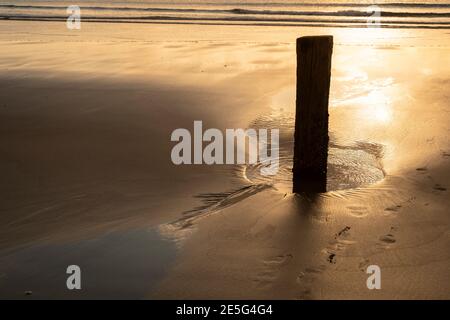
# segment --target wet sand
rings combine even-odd
[[[2,42],[0,92],[0,193],[0,298],[21,298],[25,290],[33,290],[33,298],[172,298],[407,299],[450,298],[449,254],[450,246],[448,189],[450,185],[449,100],[447,89],[450,80],[449,37],[444,31],[354,30],[260,27],[252,29],[235,26],[124,26],[84,24],[80,33],[70,32],[59,24],[36,22],[0,22]],[[334,34],[335,40],[330,107],[330,135],[329,192],[317,196],[291,195],[290,176],[295,84],[295,37],[307,34]],[[170,160],[170,133],[177,128],[192,128],[193,121],[201,119],[210,128],[280,127],[281,131],[281,166],[279,174],[271,179],[258,175],[258,168],[247,166],[174,166]],[[86,265],[88,291],[72,295],[65,290],[65,263]],[[382,269],[382,290],[367,290],[365,268],[374,263]]]

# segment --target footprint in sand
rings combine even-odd
[[[390,215],[398,212],[402,207],[402,205],[393,205],[395,206],[391,206],[384,209],[386,215]]]
[[[347,235],[349,230],[352,228],[348,226],[345,226],[344,228],[337,233],[336,232],[335,239],[336,239],[341,236],[343,235]]]
[[[347,225],[335,234],[334,239],[330,240],[328,246],[321,251],[326,255],[326,261],[331,264],[336,264],[337,260],[337,253],[346,250],[348,246],[352,245],[357,242],[352,240],[351,239],[350,231],[351,227]]]
[[[416,171],[422,174],[424,174],[428,171],[427,168],[428,167],[418,167],[420,168],[416,168]]]
[[[326,257],[326,261],[331,264],[336,264],[337,260],[337,253],[346,249],[346,247],[355,242],[339,241],[330,241],[330,245],[323,249],[322,252],[325,256]]]
[[[326,265],[321,265],[317,267],[308,267],[301,271],[298,275],[296,279],[297,284],[299,289],[298,298],[301,299],[312,299],[312,284],[321,273],[326,269]]]
[[[329,263],[334,264],[336,263],[336,255],[335,253],[331,253],[328,257],[327,260]]]
[[[396,240],[393,234],[387,234],[385,235],[380,237],[379,240],[386,244],[392,244],[396,242]]]
[[[359,217],[364,217],[368,215],[367,211],[367,207],[363,206],[347,206],[347,209],[349,209],[352,216]]]
[[[288,254],[284,255],[279,255],[271,259],[264,260],[263,263],[264,265],[269,266],[277,266],[275,267],[283,266],[289,263],[293,257],[293,255],[291,254]]]
[[[262,271],[257,274],[253,280],[258,288],[261,289],[270,286],[276,278],[276,276],[277,276],[275,272],[271,270],[265,270],[267,271]]]
[[[303,285],[312,282],[315,278],[315,277],[321,273],[325,270],[325,267],[326,266],[322,265],[318,267],[308,267],[299,273],[296,279],[296,282],[301,285]]]
[[[432,188],[435,190],[440,191],[444,191],[448,190],[444,187],[438,184],[434,184],[436,185]]]
[[[402,209],[404,205],[405,206],[407,207],[407,206],[413,203],[416,198],[416,197],[413,196],[404,201],[399,204],[396,204],[391,206],[384,209],[385,211],[385,215],[389,215],[395,213],[396,213]]]
[[[293,255],[291,254],[286,254],[282,255],[279,255],[269,259],[263,260],[262,271],[258,272],[253,280],[258,288],[264,288],[270,286],[275,280],[278,277],[279,273],[283,266],[285,266],[291,262]]]
[[[361,258],[361,259],[358,265],[358,269],[364,272],[366,272],[367,268],[370,264],[370,263],[369,259],[365,258]]]
[[[390,249],[397,241],[395,237],[395,230],[396,232],[398,228],[394,226],[391,226],[390,229],[389,233],[386,234],[379,237],[376,245],[379,249],[384,250]]]

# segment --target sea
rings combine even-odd
[[[450,2],[430,0],[415,1],[397,0],[325,0],[321,1],[277,0],[264,1],[260,0],[233,0],[229,1],[219,0],[195,0],[189,1],[173,0],[109,1],[87,0],[59,1],[8,1],[0,0],[0,20],[40,20],[44,21],[53,20],[59,21],[66,20],[73,11],[74,6],[79,9],[80,17],[85,21],[112,23],[139,23],[206,24],[226,25],[231,24],[248,25],[306,26],[329,27],[367,27],[368,23],[376,24],[380,27],[387,28],[405,28],[450,29]]]

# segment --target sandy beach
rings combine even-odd
[[[450,143],[448,138],[450,119],[450,33],[446,30],[373,29],[203,25],[84,23],[81,30],[67,30],[62,22],[24,21],[0,21],[0,195],[0,299],[88,298],[169,299],[450,299]],[[330,104],[330,128],[328,192],[314,195],[292,194],[291,176],[295,102],[295,39],[304,35],[333,34],[334,42]],[[250,165],[203,165],[175,166],[170,159],[172,131],[177,128],[192,129],[194,120],[201,120],[207,128],[280,128],[280,171],[275,177],[263,177]],[[76,263],[83,268],[84,290],[77,292],[65,290],[65,266]],[[374,263],[382,269],[382,290],[368,290],[366,268]]]

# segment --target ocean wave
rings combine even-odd
[[[382,3],[374,3],[370,4],[362,2],[363,3],[351,2],[323,2],[319,3],[315,2],[300,2],[296,3],[288,2],[268,2],[246,2],[245,5],[248,6],[254,6],[291,7],[295,6],[314,7],[366,7],[372,5],[377,5],[381,7],[389,7],[400,8],[404,7],[415,8],[450,8],[450,3],[404,3],[400,2]],[[238,6],[244,4],[241,2],[226,1],[222,2],[189,2],[190,5],[197,5],[220,6],[228,5],[231,6]],[[172,5],[186,5],[186,3],[180,2],[171,2]],[[165,2],[160,4],[166,4]]]
[[[82,6],[81,9],[103,11],[113,11],[160,12],[192,13],[203,13],[220,14],[243,15],[278,15],[301,16],[339,16],[362,17],[367,17],[372,15],[372,12],[365,10],[349,10],[327,11],[307,11],[285,10],[248,9],[243,8],[223,9],[188,8],[163,8],[151,7],[147,8],[141,7],[130,7],[88,6]],[[381,15],[385,17],[432,17],[445,18],[450,17],[450,12],[422,12],[386,11],[382,10]],[[61,10],[65,10],[66,6],[21,5],[0,4],[0,8],[19,9],[36,9]],[[450,9],[450,4],[445,7]]]
[[[263,10],[234,9],[233,9],[229,13],[239,14],[256,15],[274,15],[305,16],[338,16],[361,17],[367,17],[372,15],[372,12],[368,11],[351,10],[333,11],[285,11]],[[381,15],[387,17],[450,17],[450,12],[401,12],[385,11],[381,11]]]
[[[335,27],[366,27],[366,20],[322,19],[278,19],[248,18],[230,17],[226,18],[196,17],[162,16],[117,17],[84,16],[82,21],[89,22],[128,23],[197,23],[230,24],[232,23],[237,24],[267,25],[306,26]],[[450,21],[444,22],[404,21],[392,20],[381,21],[381,27],[400,28],[423,28],[450,29]],[[17,14],[19,15],[0,15],[0,20],[18,20],[41,21],[64,21],[68,18],[63,15],[58,16],[40,15],[35,15],[31,16]]]
[[[116,6],[81,6],[83,21],[103,22],[150,23],[185,23],[236,24],[314,26],[326,26],[351,27],[366,26],[366,21],[373,13],[366,11],[367,4],[364,5],[364,10],[357,10],[363,5],[346,3],[333,4],[333,8],[321,11],[316,8],[309,10],[292,9],[293,3],[285,10],[278,8],[271,7],[267,5],[263,8],[240,4],[240,7],[223,7],[207,6],[203,3],[201,8],[196,6],[188,8],[182,8],[170,6],[158,7],[154,4],[150,7]],[[402,28],[449,28],[450,22],[450,11],[442,10],[444,8],[450,8],[450,4],[404,4],[391,3],[380,5],[380,7],[390,7],[401,6],[407,8],[417,7],[432,8],[438,8],[438,10],[427,9],[412,11],[408,9],[399,11],[391,10],[382,10],[379,22],[383,27]],[[58,5],[46,5],[37,3],[32,5],[10,4],[0,4],[0,20],[63,20],[67,19],[66,6]],[[323,7],[329,4],[314,4],[314,7]],[[312,6],[313,4],[300,4],[299,7]]]

